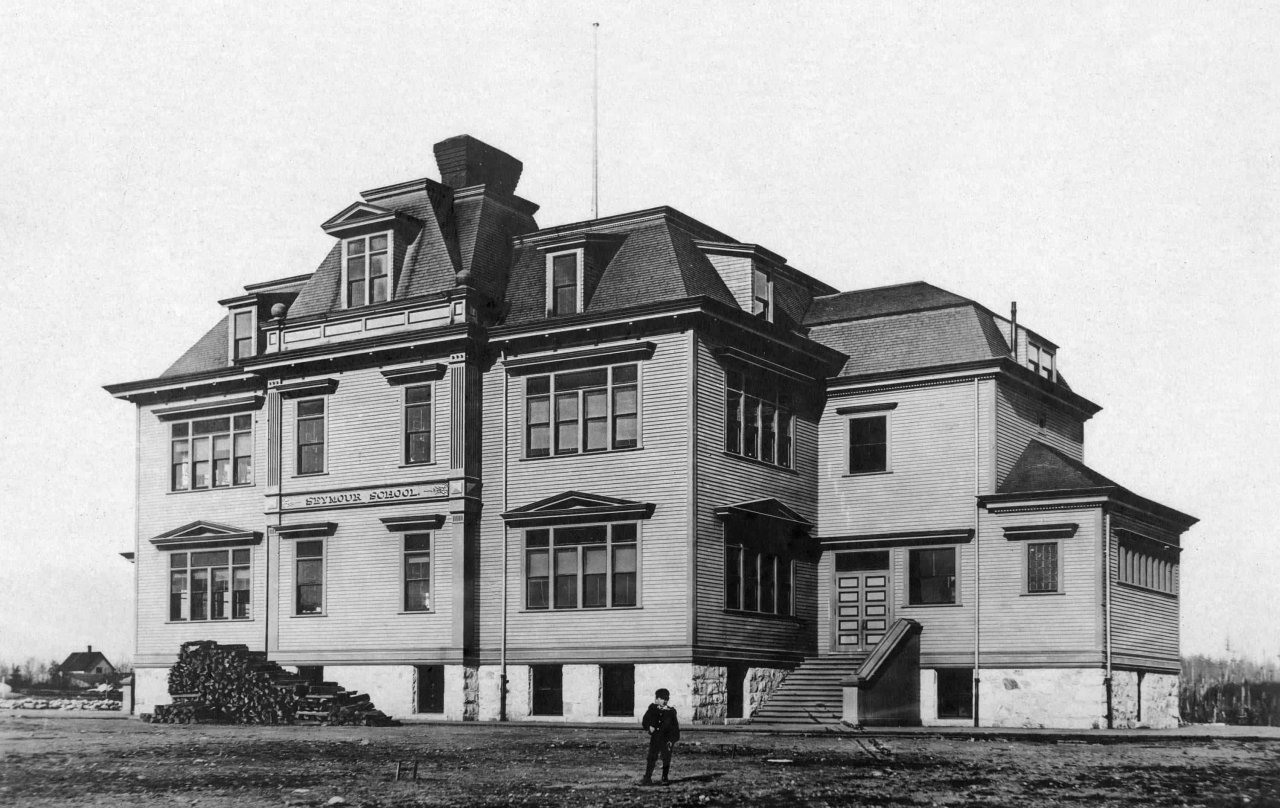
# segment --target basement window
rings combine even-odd
[[[937,669],[937,718],[961,719],[972,718],[973,684],[972,670],[965,668]]]

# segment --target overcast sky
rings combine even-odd
[[[431,144],[468,132],[524,160],[520,195],[540,204],[543,227],[591,216],[591,21],[600,21],[600,197],[603,216],[667,203],[741,240],[759,243],[841,290],[925,280],[1004,312],[1017,300],[1020,321],[1061,345],[1060,367],[1077,391],[1105,407],[1087,426],[1086,462],[1140,494],[1200,517],[1183,552],[1183,652],[1280,654],[1280,568],[1275,513],[1280,422],[1274,398],[1280,213],[1277,135],[1280,130],[1280,5],[1215,3],[906,5],[765,3],[580,4],[520,3],[8,3],[0,9],[0,252],[4,289],[0,456],[0,660],[56,658],[91,643],[116,661],[132,654],[132,567],[117,554],[134,548],[134,408],[105,394],[101,384],[155,377],[222,316],[216,300],[238,294],[245,284],[313,271],[332,244],[318,226],[368,188],[436,174]]]

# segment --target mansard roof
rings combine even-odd
[[[216,371],[230,367],[228,345],[228,332],[229,316],[224,316],[174,363],[160,375],[161,379]]]
[[[513,325],[546,320],[546,253],[560,243],[570,242],[575,238],[614,236],[616,241],[601,255],[603,266],[593,268],[599,277],[584,304],[584,315],[704,295],[736,307],[736,300],[706,256],[693,242],[698,239],[727,239],[723,235],[670,208],[664,207],[568,226],[549,229],[517,241],[506,298],[510,309],[504,323]]]
[[[844,292],[815,297],[804,319],[804,324],[811,326],[893,314],[912,313],[928,310],[973,304],[973,301],[924,282],[916,282]]]
[[[988,311],[976,303],[925,284],[918,284],[915,291],[883,297],[875,294],[858,302],[857,293],[852,293],[839,305],[825,303],[819,315],[826,319],[844,312],[851,319],[833,320],[827,319],[811,328],[809,337],[847,355],[848,359],[839,375],[843,377],[912,370],[1010,357],[1010,349],[997,323]],[[912,300],[925,307],[919,310],[907,309]]]

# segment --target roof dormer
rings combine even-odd
[[[322,225],[325,232],[341,239],[341,271],[340,302],[341,308],[353,308],[386,302],[393,299],[398,278],[403,266],[407,246],[422,228],[422,221],[403,213],[365,202],[357,202],[349,206]]]

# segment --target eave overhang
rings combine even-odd
[[[1154,520],[1179,532],[1185,531],[1198,522],[1197,518],[1136,494],[1120,486],[1022,492],[997,493],[978,496],[976,501],[991,513],[1003,513],[1036,510],[1060,510],[1074,508],[1106,507],[1144,519]]]
[[[106,391],[114,397],[139,405],[145,405],[180,398],[188,398],[205,395],[223,395],[259,389],[262,381],[255,375],[236,368],[231,369],[171,377],[164,377],[102,386]]]

